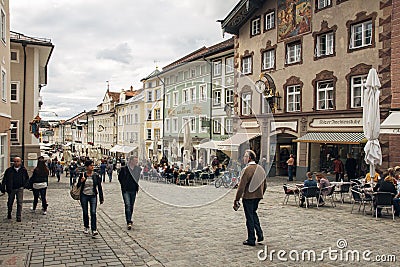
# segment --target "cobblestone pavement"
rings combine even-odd
[[[211,185],[203,187],[197,191],[190,188],[164,184],[157,184],[141,181],[142,188],[139,192],[135,205],[134,226],[130,232],[126,229],[122,197],[117,180],[104,184],[105,203],[98,207],[98,226],[100,235],[96,238],[83,234],[80,203],[71,199],[68,190],[68,178],[63,178],[60,184],[52,176],[48,190],[49,214],[30,213],[32,194],[26,190],[21,224],[15,221],[15,205],[12,220],[6,220],[6,195],[0,197],[0,266],[209,266],[364,266],[397,266],[394,262],[380,263],[374,260],[376,256],[389,257],[400,255],[400,250],[396,233],[400,220],[392,221],[389,215],[377,220],[356,211],[350,214],[351,207],[349,203],[342,204],[338,202],[336,208],[325,206],[318,209],[314,207],[307,209],[297,207],[292,198],[287,206],[282,204],[284,195],[282,185],[286,180],[278,177],[270,179],[268,190],[259,207],[259,217],[264,231],[265,241],[255,247],[246,247],[241,244],[246,238],[245,221],[242,207],[237,213],[233,211],[232,206],[235,190],[217,189]],[[273,259],[259,260],[257,254],[262,257],[266,248],[269,252],[282,250],[286,251],[286,255],[280,255],[288,261],[279,260],[276,251]],[[324,249],[323,261],[313,261],[301,259],[304,249],[309,253],[315,251],[318,259]],[[206,202],[210,203],[193,207],[176,207],[177,202],[187,206],[181,196],[191,199],[188,203],[192,206]],[[353,261],[350,252],[359,251],[361,261]],[[362,253],[368,249],[373,253],[364,255],[372,261],[363,260]],[[347,247],[339,249],[336,242],[342,238],[341,246],[347,241]],[[296,256],[296,251],[300,254],[298,262],[291,259]],[[329,248],[339,252],[331,252],[331,260],[329,256]],[[213,202],[208,201],[212,197],[220,199]],[[351,257],[346,262],[346,255]],[[164,203],[175,203],[170,205]]]

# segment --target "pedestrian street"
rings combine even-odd
[[[141,186],[135,204],[133,230],[127,231],[123,203],[118,181],[115,176],[112,183],[103,183],[105,203],[97,207],[99,237],[94,238],[83,233],[82,214],[78,201],[74,201],[69,195],[68,183],[70,179],[63,176],[59,184],[53,176],[49,178],[48,200],[49,206],[47,216],[38,212],[30,213],[31,192],[26,190],[21,224],[15,221],[15,206],[12,220],[6,220],[6,195],[0,196],[0,266],[366,266],[396,266],[394,262],[381,263],[361,261],[330,260],[326,253],[323,261],[292,261],[286,254],[287,261],[278,260],[276,251],[272,262],[269,258],[262,261],[266,246],[269,254],[272,250],[297,251],[312,250],[319,254],[322,250],[338,249],[338,240],[347,245],[341,251],[354,250],[362,252],[368,250],[372,251],[371,258],[377,255],[400,255],[397,234],[400,218],[394,222],[383,210],[384,217],[377,220],[369,215],[365,216],[356,210],[350,215],[351,206],[348,199],[346,204],[337,203],[336,209],[327,205],[318,209],[314,206],[307,209],[298,207],[292,198],[287,205],[283,205],[284,192],[282,186],[287,180],[282,177],[269,178],[266,194],[259,207],[259,216],[264,232],[265,241],[253,247],[243,246],[242,241],[246,239],[245,219],[242,206],[236,213],[232,208],[234,196],[237,191],[206,185],[198,188],[145,181],[140,181]]]

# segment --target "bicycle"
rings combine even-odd
[[[215,179],[215,183],[214,184],[216,188],[220,188],[222,184],[225,188],[227,188],[229,187],[231,183],[231,179],[229,175],[229,173],[224,172]]]

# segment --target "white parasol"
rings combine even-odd
[[[379,97],[380,93],[379,89],[381,86],[378,75],[375,68],[371,68],[367,77],[365,85],[363,105],[363,128],[364,134],[367,139],[368,140],[364,149],[365,153],[365,162],[370,165],[370,175],[372,180],[375,174],[375,165],[379,164],[380,166],[382,163],[382,157],[381,148],[378,140],[380,131],[380,116]]]

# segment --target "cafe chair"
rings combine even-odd
[[[320,191],[319,198],[321,198],[326,202],[327,199],[329,199],[331,203],[332,207],[336,207],[336,203],[335,205],[333,195],[334,194],[336,185],[332,185],[325,188],[324,188]],[[324,195],[325,191],[327,193]]]
[[[301,194],[305,199],[306,207],[307,209],[309,205],[309,201],[311,198],[311,202],[313,205],[313,199],[316,198],[317,200],[317,208],[319,207],[318,196],[319,198],[320,189],[317,187],[305,187],[301,189]]]
[[[361,206],[363,206],[363,213],[365,216],[365,208],[366,204],[367,204],[371,205],[371,209],[372,209],[372,199],[370,196],[363,193],[356,189],[351,189],[352,198],[352,204],[351,214],[353,210],[355,205],[359,203],[359,207],[358,212],[359,210],[360,212]]]
[[[392,213],[392,217],[393,221],[395,221],[394,210],[393,200],[394,194],[393,194],[389,192],[377,192],[372,195],[374,195],[375,207],[375,216],[377,220],[378,216],[377,218],[378,212],[378,208],[386,208],[386,209],[388,213],[388,209],[391,209]]]
[[[283,205],[287,204],[290,197],[291,196],[293,196],[296,204],[298,204],[299,203],[297,197],[298,199],[299,190],[298,188],[290,186],[286,184],[284,184],[283,187],[285,195],[283,203]]]
[[[347,183],[343,184],[341,184],[338,189],[339,190],[334,191],[335,196],[336,195],[340,195],[340,200],[343,204],[344,202],[344,196],[346,193],[350,197],[349,193],[350,195],[350,188],[351,184]]]

